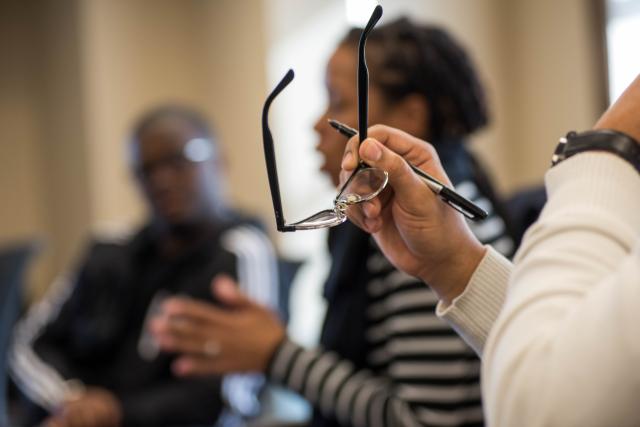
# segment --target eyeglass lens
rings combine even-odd
[[[372,168],[361,168],[350,178],[336,198],[336,204],[350,205],[370,200],[375,197],[383,190],[386,185],[388,178],[387,172],[380,169]]]
[[[356,171],[345,185],[340,194],[336,197],[334,209],[330,210],[324,210],[292,225],[299,229],[313,229],[336,226],[342,223],[346,220],[346,215],[344,211],[348,205],[352,205],[370,200],[377,196],[385,187],[388,180],[388,176],[387,172],[379,169],[371,168],[363,168]]]

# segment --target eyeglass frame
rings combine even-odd
[[[302,230],[325,228],[339,225],[347,219],[345,212],[347,206],[367,201],[373,199],[385,188],[388,181],[388,174],[385,170],[383,184],[377,190],[366,197],[350,203],[340,200],[340,197],[356,175],[364,169],[372,168],[361,160],[357,167],[341,187],[334,201],[334,210],[337,221],[317,226],[303,226],[304,220],[291,224],[287,224],[284,216],[277,172],[277,167],[273,139],[268,123],[268,112],[273,101],[293,80],[295,75],[293,70],[289,69],[285,75],[265,100],[262,113],[262,123],[263,145],[267,172],[274,210],[277,230],[281,232],[290,232]],[[369,78],[365,55],[365,47],[367,37],[382,15],[383,9],[379,4],[374,10],[360,37],[358,49],[358,80],[357,84],[359,141],[361,143],[367,138],[368,120],[368,86]],[[324,210],[307,218],[312,218],[329,210]]]

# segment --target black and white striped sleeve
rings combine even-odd
[[[436,415],[441,418],[442,414],[420,405],[414,405],[402,396],[402,388],[394,385],[389,378],[375,375],[369,370],[356,370],[351,362],[340,358],[336,353],[319,350],[307,350],[289,340],[285,340],[278,349],[271,363],[268,374],[272,381],[279,383],[300,394],[310,401],[312,405],[327,417],[337,419],[339,423],[356,427],[421,427],[432,425],[460,425],[457,419],[452,419],[453,424],[449,424],[447,419],[434,419]],[[467,425],[478,425],[472,422]],[[431,424],[430,419],[436,422]]]

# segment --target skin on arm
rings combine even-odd
[[[369,128],[369,138],[358,147],[358,136],[349,139],[343,160],[341,179],[345,181],[356,167],[360,158],[370,165],[387,171],[389,175],[389,186],[379,197],[369,202],[348,208],[349,219],[366,231],[371,233],[387,258],[398,268],[428,283],[443,302],[448,303],[463,292],[469,280],[485,253],[485,249],[472,233],[463,216],[440,201],[437,197],[411,170],[407,161],[447,184],[451,184],[441,165],[434,148],[429,144],[402,131],[382,125],[377,125]]]
[[[90,387],[79,395],[65,403],[56,414],[51,416],[42,423],[47,427],[116,427],[120,425],[122,417],[121,407],[117,397],[107,390],[100,388]]]
[[[640,74],[631,84],[620,97],[603,115],[594,126],[594,129],[611,129],[626,133],[640,143],[640,121],[639,117],[640,107]]]

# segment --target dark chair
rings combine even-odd
[[[520,190],[506,200],[505,205],[510,223],[516,247],[519,247],[524,234],[529,227],[537,220],[547,200],[546,191],[544,186],[536,186]]]
[[[36,245],[32,243],[24,243],[0,248],[0,370],[0,426],[9,426],[7,406],[7,352],[10,342],[12,328],[20,310],[22,299],[22,286],[24,273],[29,259],[35,252]]]
[[[303,263],[303,261],[292,260],[280,258],[278,260],[279,284],[279,299],[278,304],[281,317],[284,322],[288,323],[290,312],[289,307],[289,303],[291,288],[296,275]]]

